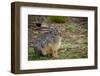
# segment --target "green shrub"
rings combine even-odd
[[[60,16],[49,16],[48,18],[49,22],[58,23],[65,23],[67,18],[68,17]]]

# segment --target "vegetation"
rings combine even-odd
[[[55,23],[65,23],[67,18],[64,16],[49,16],[48,19],[50,22]]]
[[[66,25],[66,30],[67,28],[70,32],[74,32],[77,28],[75,24],[68,24],[70,25]]]

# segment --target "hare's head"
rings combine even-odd
[[[57,26],[56,25],[54,26],[50,25],[52,26],[49,26],[49,32],[57,36],[61,36],[62,33],[60,28]]]

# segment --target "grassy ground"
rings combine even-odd
[[[58,52],[59,52],[60,59],[70,59],[83,58],[87,58],[88,57],[87,54],[88,50],[87,52],[88,47],[86,46],[88,46],[87,39],[87,28],[82,28],[84,27],[77,25],[79,24],[71,23],[70,24],[66,24],[65,26],[65,30],[66,28],[64,35],[63,33],[63,38],[62,43]],[[44,60],[53,59],[53,57],[49,56],[43,56],[45,57],[41,56],[38,56],[34,53],[34,49],[30,47],[29,46],[28,53],[28,60]]]

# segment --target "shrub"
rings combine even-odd
[[[65,23],[67,18],[68,17],[62,16],[49,16],[48,18],[49,22],[58,23]]]

